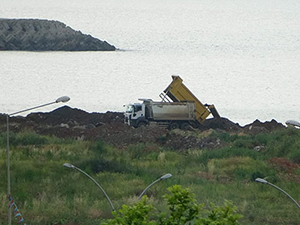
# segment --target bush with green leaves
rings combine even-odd
[[[121,209],[113,213],[114,218],[102,223],[102,225],[141,225],[145,224],[156,225],[183,225],[187,224],[204,225],[239,225],[238,219],[242,217],[241,215],[237,213],[236,207],[230,201],[225,201],[224,206],[220,206],[218,207],[212,204],[208,210],[204,210],[204,204],[197,204],[193,193],[191,193],[189,189],[184,189],[179,185],[175,185],[168,188],[169,194],[164,195],[164,199],[167,201],[168,209],[166,212],[160,212],[153,206],[147,203],[148,199],[147,196],[143,196],[141,200],[134,204],[133,206],[123,205]]]
[[[150,214],[153,210],[155,208],[151,205],[147,204],[147,200],[149,199],[145,195],[142,199],[132,206],[124,205],[116,212],[112,212],[114,219],[111,219],[107,222],[101,224],[104,225],[134,225],[142,225],[146,224],[155,225],[157,224],[154,220],[150,219]]]
[[[242,217],[240,214],[237,214],[237,208],[229,201],[225,201],[224,206],[216,206],[213,204],[211,204],[210,210],[207,210],[207,217],[205,218],[201,218],[195,222],[195,225],[238,225],[238,219]]]
[[[167,201],[167,203],[169,211],[169,216],[167,217],[166,213],[163,213],[160,217],[159,222],[160,220],[160,224],[166,225],[177,224],[186,224],[186,223],[198,218],[200,212],[203,207],[203,205],[197,204],[193,193],[191,193],[189,189],[185,189],[183,188],[179,185],[175,185],[173,186],[168,188],[168,191],[172,194],[168,194],[164,195],[164,197]]]

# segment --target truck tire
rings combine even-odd
[[[199,128],[199,124],[194,121],[191,121],[190,124],[192,127],[196,129]]]
[[[138,127],[145,127],[147,125],[146,122],[139,122],[137,126]]]
[[[181,129],[184,130],[188,130],[190,126],[190,124],[186,122],[183,122],[180,126]]]
[[[174,122],[170,124],[169,127],[170,130],[177,129],[179,128],[179,124],[176,122]]]

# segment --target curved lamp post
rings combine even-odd
[[[7,114],[6,113],[7,129],[7,186],[8,197],[11,193],[10,177],[10,155],[9,136],[9,120],[10,116],[25,112],[35,109],[47,106],[53,104],[58,103],[62,103],[67,102],[71,99],[67,96],[63,96],[59,98],[52,102],[37,106],[19,111],[13,113]],[[11,209],[9,206],[8,213],[8,225],[11,225]]]
[[[73,169],[75,169],[82,173],[94,182],[103,193],[108,201],[112,209],[112,211],[115,211],[115,209],[110,199],[102,187],[89,175],[85,172],[79,168],[73,165],[68,163],[64,163],[63,166]]]
[[[288,197],[296,204],[299,209],[300,209],[300,205],[286,192],[280,188],[269,182],[261,178],[256,178],[255,181],[260,183],[269,185],[280,191],[286,195]]]
[[[169,174],[166,174],[161,177],[153,182],[147,187],[145,188],[143,192],[142,192],[138,198],[139,201],[141,198],[145,193],[148,189],[156,183],[162,180],[172,177],[172,175],[168,173]]]

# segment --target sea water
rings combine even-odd
[[[299,86],[300,78],[300,1],[295,0],[134,0],[21,0],[0,0],[0,18],[29,18],[55,20],[62,22],[74,29],[106,41],[118,48],[116,52],[46,52],[0,51],[0,113],[10,113],[53,101],[64,94],[71,98],[67,105],[90,112],[123,111],[123,105],[135,102],[140,98],[149,98],[160,101],[159,95],[172,81],[171,75],[178,75],[183,79],[183,83],[199,98],[202,103],[214,104],[220,115],[242,125],[250,123],[257,119],[264,121],[276,120],[283,123],[289,119],[300,120]],[[51,111],[60,106],[55,104],[35,111]]]

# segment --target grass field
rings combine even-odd
[[[10,140],[11,156],[11,194],[26,223],[31,225],[78,224],[99,224],[112,216],[109,203],[99,188],[79,171],[64,167],[63,164],[67,162],[72,164],[86,172],[98,182],[110,198],[115,208],[119,209],[124,204],[130,205],[138,201],[138,197],[148,185],[166,173],[171,173],[172,177],[155,184],[146,192],[150,202],[163,212],[166,206],[162,196],[167,193],[167,188],[176,184],[189,189],[194,193],[198,202],[204,203],[207,208],[211,202],[217,205],[222,205],[225,200],[229,200],[238,207],[238,212],[244,216],[238,221],[244,225],[273,224],[299,224],[300,218],[299,208],[281,192],[270,186],[254,182],[257,177],[264,178],[289,193],[296,201],[300,202],[299,182],[300,178],[300,130],[291,128],[287,128],[270,133],[263,133],[256,135],[231,134],[222,132],[213,132],[208,135],[221,139],[223,148],[214,149],[187,149],[181,152],[170,149],[166,149],[152,143],[142,143],[121,148],[108,145],[100,140],[96,142],[85,141],[65,140],[53,137],[41,136],[31,132],[12,134]],[[0,137],[1,156],[0,161],[0,224],[7,224],[7,210],[8,206],[7,191],[6,146],[6,134],[2,133]],[[12,224],[17,224],[17,218],[12,217]]]

